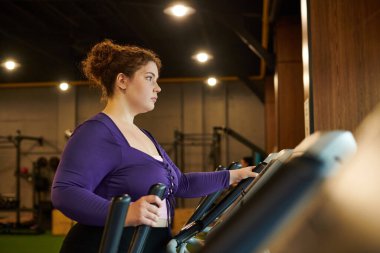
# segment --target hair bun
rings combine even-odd
[[[82,63],[83,67],[83,71],[87,78],[91,81],[98,85],[101,85],[102,77],[104,73],[109,67],[109,66],[113,61],[116,56],[121,50],[120,46],[116,45],[112,41],[107,39],[97,44],[92,48],[88,54],[86,59]]]

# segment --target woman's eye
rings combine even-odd
[[[147,75],[146,80],[151,81],[152,81],[153,76],[152,78],[152,76],[148,76]]]

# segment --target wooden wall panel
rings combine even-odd
[[[303,140],[305,136],[303,100],[302,71],[302,67],[301,63],[289,63],[287,64],[278,64],[277,70],[279,82],[278,89],[278,103],[277,107],[278,113],[278,122],[277,126],[278,130],[278,149],[280,150],[286,148],[293,148]]]
[[[276,115],[277,149],[280,150],[286,148],[293,148],[303,140],[305,135],[304,117],[303,88],[302,74],[301,25],[300,18],[292,17],[281,17],[278,21],[275,28],[275,45],[277,61],[276,69],[278,82],[275,90],[276,104]]]
[[[312,73],[314,108],[314,130],[346,129],[353,131],[364,117],[380,100],[380,61],[379,57],[380,47],[380,1],[372,0],[357,1],[353,0],[342,1],[334,0],[310,0],[311,63]]]
[[[267,153],[270,153],[276,151],[277,141],[276,137],[277,137],[276,123],[275,104],[274,84],[273,80],[273,76],[267,76],[265,82],[265,144],[266,142],[265,149]]]

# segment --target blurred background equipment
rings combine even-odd
[[[7,215],[2,218],[5,218],[13,213],[15,217],[14,221],[8,221],[0,222],[0,233],[5,234],[37,234],[42,233],[47,229],[51,229],[51,217],[52,207],[50,199],[50,189],[53,177],[59,163],[59,158],[56,156],[51,156],[49,159],[43,156],[41,156],[33,162],[32,169],[21,165],[21,154],[26,155],[29,151],[22,150],[22,142],[28,141],[40,146],[44,144],[44,139],[40,137],[22,135],[18,130],[16,136],[1,137],[1,143],[2,147],[16,148],[16,168],[14,173],[16,184],[15,193],[0,194],[0,212]],[[30,185],[32,190],[32,208],[27,208],[21,205],[21,198],[26,199],[21,194],[21,188]],[[33,214],[26,220],[21,218],[21,214],[26,212]],[[25,179],[26,185],[21,183]]]
[[[68,140],[72,134],[74,132],[72,130],[68,129],[66,130],[65,130],[64,134],[66,139]]]
[[[8,137],[8,141],[12,143],[16,150],[16,166],[15,171],[16,185],[16,189],[15,198],[16,206],[13,210],[16,214],[16,219],[15,224],[13,224],[12,232],[8,231],[12,233],[14,232],[17,233],[20,228],[20,233],[24,233],[23,228],[21,222],[20,216],[21,212],[20,200],[21,196],[20,192],[21,184],[20,182],[22,177],[25,176],[27,171],[21,167],[21,159],[22,143],[25,141],[37,142],[39,146],[43,145],[43,137],[26,136],[21,134],[21,131],[17,130],[17,135]],[[34,232],[39,233],[36,229]],[[25,231],[26,234],[30,231]]]

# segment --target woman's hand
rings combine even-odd
[[[125,226],[136,226],[143,225],[154,226],[158,220],[159,216],[159,212],[158,211],[162,204],[163,206],[163,201],[158,197],[154,195],[148,195],[142,197],[137,201],[130,204],[125,222]]]
[[[240,182],[240,181],[249,177],[255,177],[259,174],[252,171],[256,167],[254,166],[250,166],[248,167],[247,167],[235,170],[230,170],[230,184],[235,184]]]

